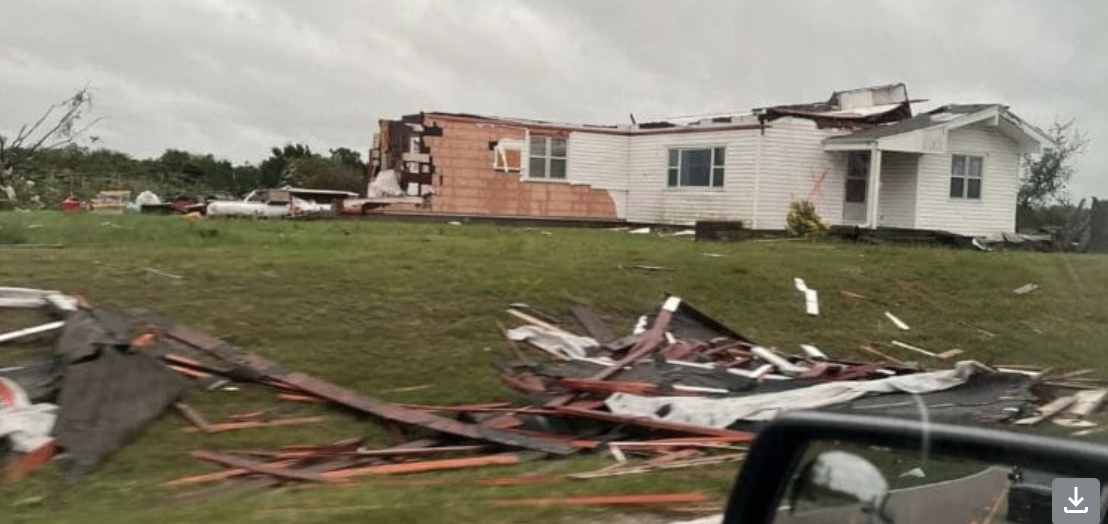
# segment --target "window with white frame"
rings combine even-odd
[[[950,187],[950,198],[981,199],[983,157],[978,156],[964,155],[952,155],[952,161]]]
[[[567,170],[567,142],[566,138],[531,135],[529,145],[529,166],[528,177],[534,178],[565,179]]]
[[[713,147],[711,148],[669,148],[668,153],[668,164],[667,187],[722,187],[724,183],[724,169],[725,147]]]

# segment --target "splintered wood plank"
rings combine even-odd
[[[259,380],[266,380],[280,387],[292,388],[301,393],[323,398],[357,411],[383,419],[405,424],[418,426],[438,432],[471,439],[492,442],[511,447],[524,448],[559,455],[572,454],[577,449],[548,441],[533,439],[499,430],[480,426],[405,408],[376,398],[362,395],[303,373],[289,372],[276,363],[261,356],[244,350],[200,331],[161,318],[151,318],[162,326],[166,336],[256,374]]]
[[[321,416],[309,417],[283,419],[268,421],[251,421],[211,424],[204,430],[194,427],[185,428],[183,431],[188,432],[195,432],[214,433],[247,429],[266,428],[294,425],[299,425],[324,422],[328,418]]]
[[[608,412],[592,410],[585,410],[566,407],[557,407],[557,411],[565,415],[587,418],[658,430],[705,436],[712,436],[734,438],[733,442],[751,442],[754,438],[754,434],[730,430],[688,425],[643,418],[622,416]]]
[[[271,465],[261,462],[214,452],[200,450],[192,452],[192,456],[198,459],[248,471],[254,473],[259,473],[283,479],[310,482],[334,482],[342,480],[327,478],[321,474]]]
[[[410,474],[428,472],[500,465],[515,465],[521,462],[520,455],[507,453],[488,456],[403,463],[395,464],[378,465],[333,471],[322,473],[323,477],[332,481],[341,480],[370,475],[389,475]]]

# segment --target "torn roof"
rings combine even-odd
[[[821,128],[862,129],[857,133],[835,138],[833,142],[842,144],[864,142],[928,127],[950,120],[998,107],[1012,127],[1007,132],[1023,142],[1048,143],[1041,131],[1008,112],[1006,107],[996,104],[964,104],[948,105],[918,116],[912,116],[911,104],[926,101],[909,99],[905,83],[883,85],[836,91],[825,101],[755,108],[751,111],[724,112],[674,117],[628,124],[602,125],[559,122],[532,119],[446,112],[429,112],[405,118],[451,118],[530,128],[626,135],[738,129],[757,127],[782,117],[792,117],[812,120]]]
[[[588,132],[592,133],[626,135],[726,130],[735,129],[758,128],[761,124],[748,113],[745,119],[728,116],[718,116],[698,119],[694,121],[677,123],[668,121],[646,122],[635,124],[613,125],[602,125],[556,122],[518,118],[442,112],[426,112],[425,116],[431,118],[449,118],[485,122],[491,125],[504,125],[540,129]]]
[[[685,129],[724,128],[739,125],[757,125],[784,116],[792,116],[816,120],[820,125],[854,127],[895,121],[910,117],[911,113],[905,83],[891,84],[834,91],[827,101],[808,103],[782,105],[745,111],[731,111],[650,119],[631,124],[603,125],[558,122],[520,118],[445,112],[427,112],[428,116],[482,120],[490,123],[584,131],[627,134],[665,130],[676,132]]]
[[[999,104],[966,104],[964,105],[949,105],[903,120],[893,123],[879,126],[864,130],[848,135],[828,139],[828,142],[844,143],[849,142],[867,142],[884,137],[896,135],[918,130],[948,122],[961,115],[975,113],[993,107],[1004,107]]]
[[[937,130],[951,129],[983,121],[990,121],[1004,133],[1025,147],[1032,149],[1050,145],[1050,140],[1041,130],[1025,122],[1009,111],[1007,106],[996,103],[980,103],[976,104],[952,104],[943,106],[926,113],[892,123],[881,125],[846,135],[828,138],[824,142],[825,146],[835,146],[852,148],[859,145],[873,145],[883,149],[890,145],[891,150],[896,150],[896,146],[891,146],[888,139],[933,128]]]
[[[784,117],[793,117],[809,119],[815,121],[819,127],[857,127],[898,121],[912,116],[910,104],[917,101],[908,99],[906,86],[902,83],[860,88],[833,92],[827,101],[798,104],[787,104],[755,109],[761,121],[770,121]]]

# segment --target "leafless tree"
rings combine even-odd
[[[0,135],[0,196],[6,196],[8,200],[15,200],[17,195],[15,187],[19,169],[39,152],[73,144],[102,119],[96,118],[86,122],[82,122],[89,114],[92,107],[92,90],[87,84],[70,97],[47,108],[34,123],[21,126],[17,134],[11,138]]]

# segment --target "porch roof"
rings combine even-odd
[[[1000,104],[964,104],[960,105],[949,105],[894,123],[875,127],[847,135],[832,137],[823,141],[824,149],[828,151],[842,151],[874,149],[921,153],[937,153],[945,151],[947,132],[957,128],[981,122],[997,127],[1000,131],[1018,142],[1025,151],[1035,152],[1041,147],[1051,147],[1051,141],[1042,131],[1017,117]]]

